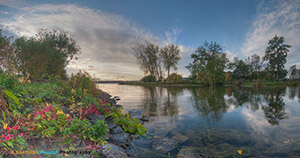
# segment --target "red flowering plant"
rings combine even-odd
[[[55,135],[58,136],[58,135],[62,136],[67,134],[66,132],[65,134],[64,128],[70,126],[71,118],[68,114],[66,114],[57,107],[55,106],[49,105],[51,104],[46,103],[46,107],[44,110],[42,109],[35,114],[34,117],[34,121],[35,125],[33,129],[30,130],[32,130],[39,133],[42,133],[43,136],[50,137]]]
[[[1,138],[1,145],[4,149],[5,151],[10,150],[20,149],[23,150],[23,148],[28,146],[25,140],[24,135],[20,127],[21,126],[15,125],[12,127],[8,126],[8,124],[4,123],[3,122],[3,127],[4,133],[3,131],[0,140]]]

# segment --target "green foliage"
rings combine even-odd
[[[90,122],[89,123],[87,119],[81,120],[77,118],[76,117],[73,121],[72,119],[71,125],[69,128],[69,130],[79,137],[85,139],[89,139],[93,141],[100,142],[104,141],[102,137],[108,132],[107,126],[104,122],[104,120],[97,120],[97,121],[93,126]]]
[[[148,75],[144,77],[140,80],[143,82],[155,82],[156,80],[155,76],[151,75]]]
[[[168,73],[168,78],[170,74],[170,68],[173,67],[176,71],[178,62],[181,59],[180,54],[180,50],[178,46],[173,44],[170,44],[161,49],[160,54],[159,52],[159,57],[162,58],[162,62],[163,62],[165,68],[167,69]]]
[[[72,76],[68,84],[73,89],[80,90],[81,92],[86,91],[90,93],[95,94],[97,91],[95,83],[92,81],[92,77],[86,72],[83,72],[79,71],[76,75]]]
[[[285,44],[284,43],[284,37],[278,37],[276,34],[268,43],[268,47],[266,48],[265,55],[263,58],[264,61],[268,61],[267,65],[266,70],[272,73],[275,78],[275,75],[277,80],[281,77],[285,77],[286,73],[282,72],[283,70],[284,72],[284,65],[286,62],[287,53],[289,52],[289,48],[291,48],[291,45]]]
[[[9,89],[13,88],[14,84],[18,83],[17,82],[17,79],[13,76],[10,75],[10,74],[3,72],[1,72],[0,75],[0,88],[3,89]]]
[[[138,120],[136,118],[132,119],[131,119],[129,115],[126,116],[122,115],[117,116],[119,117],[115,117],[116,123],[122,127],[125,133],[126,132],[132,134],[143,136],[145,136],[147,132],[147,130],[144,126],[140,124]]]
[[[198,82],[199,83],[203,85],[209,86],[213,84],[212,75],[208,72],[202,71],[204,72],[199,72],[198,75],[196,79]]]
[[[240,79],[244,79],[249,78],[250,74],[251,65],[248,64],[242,60],[237,59],[239,58],[234,58],[234,61],[233,62],[229,64],[230,69],[234,70],[233,71],[232,76],[232,78],[236,80]]]
[[[200,72],[206,74],[211,74],[209,75],[204,75],[207,77],[211,77],[213,84],[224,84],[225,82],[225,75],[224,70],[228,61],[227,57],[226,59],[226,54],[224,53],[221,45],[216,43],[217,42],[212,42],[210,43],[206,42],[196,50],[196,52],[191,55],[192,60],[194,61],[185,67],[191,72],[193,78],[197,78],[198,77]]]
[[[182,81],[182,76],[176,73],[173,73],[167,78],[166,83],[181,83]]]

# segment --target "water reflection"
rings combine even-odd
[[[126,111],[134,108],[144,110],[146,115],[151,119],[145,125],[153,135],[165,136],[170,138],[175,135],[185,138],[186,141],[179,143],[178,153],[182,150],[191,150],[199,155],[211,157],[237,157],[236,150],[242,149],[245,157],[255,157],[263,155],[263,157],[285,157],[300,156],[300,128],[299,124],[300,118],[299,88],[274,87],[252,88],[213,87],[199,88],[149,87],[118,85],[100,85],[99,87],[111,94],[122,97],[120,102],[124,107]],[[135,142],[140,149],[151,151],[151,141],[144,138]]]

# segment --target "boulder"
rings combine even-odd
[[[125,132],[118,134],[114,134],[110,135],[110,141],[115,144],[120,146],[121,147],[125,148],[131,145],[131,141],[128,133],[123,133]]]
[[[177,145],[178,142],[176,140],[167,138],[165,137],[158,137],[154,138],[152,145],[152,148],[156,151],[162,153],[166,153],[171,151],[175,149]]]
[[[104,120],[105,118],[105,116],[103,115],[98,115],[92,114],[94,115],[91,115],[88,117],[90,121],[91,124],[95,124],[97,121],[98,120]]]
[[[99,155],[101,156],[99,157],[108,158],[127,158],[127,156],[125,152],[125,149],[122,148],[116,145],[109,143],[105,145],[100,149],[98,151]]]
[[[119,126],[117,126],[113,128],[110,130],[111,135],[112,134],[119,134],[123,133],[123,129]]]
[[[133,109],[127,112],[129,113],[131,118],[134,119],[132,118],[137,118],[139,121],[143,116],[144,111],[142,110]]]

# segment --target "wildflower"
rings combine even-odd
[[[7,127],[8,132],[12,131],[11,130],[11,127]]]
[[[5,135],[1,135],[1,137],[5,138]]]
[[[66,117],[70,120],[71,119],[70,116]]]
[[[16,132],[18,128],[16,125],[13,127],[11,128],[14,129]]]
[[[28,114],[27,118],[28,116],[28,120],[29,118],[30,120],[31,114]]]
[[[73,135],[73,138],[77,138],[77,136],[75,135]]]
[[[7,123],[3,122],[3,129],[6,129],[8,125]]]
[[[22,137],[23,135],[23,133],[20,133],[19,136]]]
[[[58,110],[56,113],[57,115],[61,114],[65,114],[63,112]]]
[[[52,107],[51,105],[48,105],[45,110],[45,112],[49,112]]]
[[[5,140],[9,141],[9,140],[13,138],[14,137],[10,137],[12,136],[8,134],[5,138]]]
[[[33,146],[30,146],[30,149],[33,149]]]

